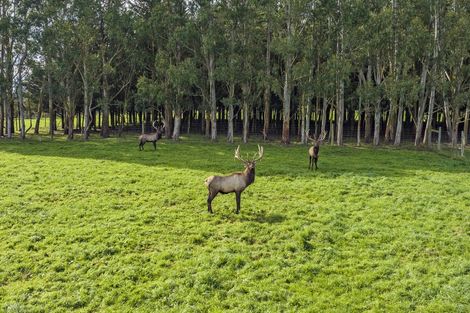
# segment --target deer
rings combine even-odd
[[[156,143],[161,137],[166,125],[164,121],[163,122],[161,126],[156,126],[157,121],[156,120],[152,123],[152,127],[157,131],[155,133],[149,134],[143,134],[139,136],[139,149],[140,151],[144,150],[144,146],[146,142],[152,142],[154,147],[154,150],[156,150]]]
[[[263,157],[264,149],[258,145],[258,151],[252,158],[243,159],[240,155],[240,147],[239,145],[235,151],[235,158],[243,163],[245,168],[243,172],[239,172],[233,173],[227,176],[211,176],[205,179],[205,184],[208,189],[208,199],[207,197],[208,212],[212,214],[212,200],[220,193],[222,194],[235,193],[236,197],[236,203],[237,205],[236,214],[239,214],[240,210],[241,194],[245,189],[255,181],[255,170],[256,162],[260,161]]]
[[[323,131],[318,138],[315,135],[314,138],[313,138],[308,135],[308,140],[312,141],[312,145],[309,149],[308,151],[309,155],[309,169],[312,170],[314,165],[316,170],[318,169],[317,162],[318,161],[320,145],[326,137],[327,133],[326,131]]]

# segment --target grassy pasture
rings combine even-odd
[[[207,213],[204,177],[241,170],[242,165],[233,158],[234,146],[223,143],[211,144],[197,137],[185,138],[178,144],[165,139],[158,144],[156,153],[148,143],[144,152],[139,152],[136,138],[95,140],[87,142],[75,141],[0,140],[0,312],[328,312],[468,312],[470,308],[470,162],[426,151],[413,151],[388,148],[322,147],[318,172],[308,172],[306,147],[298,145],[284,147],[274,143],[265,144],[265,158],[258,164],[256,182],[242,194],[241,214],[235,215],[235,195],[219,195],[213,202],[214,216]],[[241,153],[256,151],[256,144],[241,147]]]

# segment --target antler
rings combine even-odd
[[[242,158],[241,159],[240,152],[240,146],[238,146],[235,152],[235,156],[234,154],[235,159],[236,159],[244,163],[248,162]]]
[[[255,159],[254,157],[253,161],[258,161],[262,159],[263,158],[264,150],[264,149],[261,145],[261,148],[258,144],[258,152],[256,157],[255,155]]]
[[[238,146],[235,152],[235,159],[237,159],[244,163],[251,162],[255,162],[260,160],[263,158],[264,150],[262,146],[261,148],[258,144],[258,152],[256,153],[255,154],[252,159],[244,160],[240,155],[240,146]]]
[[[321,134],[319,139],[317,140],[321,142],[322,141],[325,139],[328,133],[328,131],[323,131]]]
[[[166,128],[166,122],[163,118],[162,123],[163,124],[161,128],[162,130]]]
[[[158,130],[158,127],[156,126],[157,120],[155,120],[154,122],[153,120],[152,127],[157,130]]]
[[[312,141],[316,141],[315,137],[315,135],[313,139],[310,135],[310,130],[307,130],[306,133],[308,140]]]

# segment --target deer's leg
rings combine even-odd
[[[156,141],[153,141],[154,150],[156,150]]]
[[[312,162],[313,164],[312,160],[313,161],[311,156],[309,156],[309,169],[312,169]]]
[[[207,201],[208,207],[208,212],[212,214],[213,213],[211,203],[213,199],[214,199],[217,194],[217,192],[213,192],[210,190],[209,189],[209,193]]]
[[[314,158],[315,168],[316,171],[318,169],[317,165],[318,157],[316,158]]]
[[[241,194],[241,192],[236,192],[236,201],[237,205],[236,214],[239,214],[240,210]]]

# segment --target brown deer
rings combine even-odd
[[[308,139],[312,141],[312,145],[309,149],[308,151],[309,155],[309,169],[313,170],[313,166],[315,166],[315,170],[317,170],[318,169],[317,164],[319,153],[320,146],[322,142],[326,137],[327,133],[326,131],[323,131],[318,138],[315,135],[313,139],[312,137],[308,136]]]
[[[217,196],[218,193],[225,194],[235,192],[237,205],[236,214],[239,214],[240,210],[241,194],[248,186],[254,182],[255,178],[255,170],[256,162],[262,159],[264,152],[263,147],[258,146],[258,152],[250,159],[243,159],[240,155],[240,147],[239,145],[235,152],[235,159],[236,159],[244,163],[245,169],[243,172],[239,172],[226,176],[211,176],[206,179],[205,182],[209,192],[207,201],[209,213],[213,213],[211,204],[213,199]]]
[[[152,142],[154,147],[154,150],[156,150],[156,143],[161,137],[166,125],[164,121],[162,125],[158,126],[156,126],[157,121],[155,120],[152,124],[153,128],[157,131],[155,133],[149,134],[143,134],[139,136],[139,149],[140,151],[144,150],[144,146],[146,142]]]

